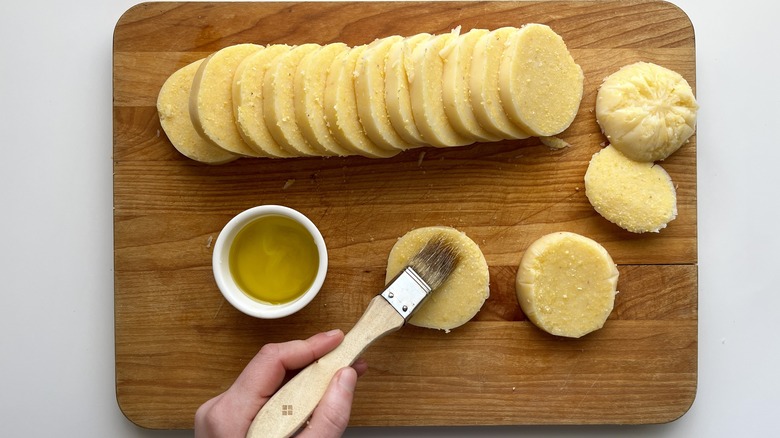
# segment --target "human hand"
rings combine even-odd
[[[244,438],[252,421],[259,410],[283,384],[289,372],[303,368],[320,358],[337,347],[345,339],[342,330],[333,330],[317,334],[305,340],[298,340],[276,344],[266,344],[249,363],[228,390],[202,404],[195,414],[195,438]],[[336,373],[306,427],[299,432],[297,438],[336,438],[342,435],[348,424],[355,385],[358,375],[362,375],[367,369],[366,362],[359,360],[350,367],[345,367]]]

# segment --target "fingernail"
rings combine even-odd
[[[341,330],[339,329],[334,329],[324,333],[326,336],[331,337],[339,335],[341,332]]]
[[[344,368],[339,372],[338,379],[338,384],[344,389],[350,392],[354,392],[354,390],[357,378],[356,372],[350,368]]]

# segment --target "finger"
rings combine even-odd
[[[224,395],[224,393],[218,395],[202,404],[196,411],[194,421],[194,434],[195,438],[204,438],[217,435],[213,432],[219,428],[218,422],[215,418],[214,413],[214,406],[218,404],[220,400]]]
[[[332,350],[342,342],[344,335],[339,329],[323,333],[319,333],[305,340],[298,340],[276,344],[266,344],[248,364],[228,390],[231,401],[236,402],[236,408],[244,411],[253,418],[262,405],[273,395],[283,382],[288,371],[303,368],[318,359]]]
[[[355,387],[358,376],[356,371],[350,367],[344,367],[334,376],[323,397],[312,415],[310,422],[298,436],[298,438],[337,438],[342,436],[348,424],[350,416]]]
[[[365,359],[361,358],[359,358],[352,364],[352,368],[356,370],[358,377],[362,376],[368,369],[368,364]]]

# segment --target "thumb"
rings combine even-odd
[[[351,367],[345,367],[336,373],[319,404],[313,413],[310,421],[297,437],[300,438],[338,438],[344,433],[349,421],[353,397],[357,379],[357,372]]]

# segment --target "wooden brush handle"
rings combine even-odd
[[[369,304],[366,310],[338,347],[301,371],[278,391],[261,409],[254,419],[247,433],[247,438],[286,438],[297,432],[310,416],[322,397],[336,372],[342,368],[351,365],[371,343],[385,335],[401,328],[405,320],[381,295],[377,295]]]

